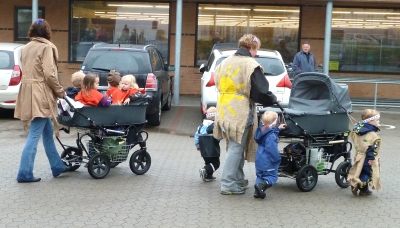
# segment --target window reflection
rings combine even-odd
[[[231,47],[236,48],[238,39],[247,33],[251,33],[257,35],[263,44],[261,48],[277,50],[281,53],[285,63],[291,62],[297,51],[298,43],[299,15],[300,10],[299,7],[295,7],[281,6],[277,7],[273,6],[257,6],[214,4],[199,4],[198,11],[199,11],[198,20],[197,45],[196,64],[199,65],[206,63],[212,49],[215,44],[227,43],[232,45],[221,46],[221,48]]]
[[[144,45],[153,44],[159,49],[165,61],[168,61],[169,7],[169,3],[150,3],[144,2],[126,3],[99,1],[72,1],[71,8],[72,13],[71,24],[71,38],[70,61],[83,61],[89,49],[94,45],[101,42]]]
[[[400,36],[400,13],[391,9],[372,9],[350,8],[334,8],[332,19],[332,31],[330,61],[330,70],[347,71],[376,72],[400,72],[400,44],[399,40]]]

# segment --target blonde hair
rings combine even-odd
[[[82,86],[83,80],[85,76],[85,75],[82,71],[78,71],[74,73],[71,76],[71,80],[72,84],[74,87],[78,87],[78,88]]]
[[[129,82],[132,88],[139,88],[138,84],[136,83],[136,79],[134,75],[126,75],[122,77],[120,83],[124,80],[130,81]]]
[[[94,85],[97,77],[98,78],[100,77],[96,74],[89,73],[91,74],[88,74],[84,77],[82,85],[82,90],[87,94],[85,95],[89,95],[89,92],[87,92],[91,89],[94,89]]]
[[[276,112],[272,111],[265,111],[262,116],[261,119],[262,123],[266,125],[270,125],[271,124],[278,118],[278,114]]]
[[[380,114],[380,112],[376,110],[372,109],[365,109],[362,114],[361,116],[362,120],[364,120],[370,118],[379,114]]]
[[[261,41],[255,35],[251,34],[245,34],[239,39],[238,43],[238,47],[240,48],[244,48],[248,50],[252,49],[250,48],[259,49],[261,45]]]

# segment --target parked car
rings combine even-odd
[[[119,44],[97,44],[90,49],[80,69],[85,73],[95,73],[99,75],[100,79],[100,89],[107,90],[107,76],[110,70],[117,70],[122,75],[132,74],[135,76],[138,86],[145,89],[147,94],[154,98],[149,103],[146,113],[148,124],[155,126],[159,126],[161,122],[161,110],[170,110],[172,101],[172,86],[171,79],[168,73],[168,66],[164,65],[163,59],[158,49],[153,45],[141,45]]]
[[[288,105],[291,89],[291,83],[284,63],[281,56],[278,51],[264,50],[258,50],[255,59],[264,69],[264,74],[269,83],[269,90],[274,93],[284,106]],[[202,64],[199,69],[203,74],[201,80],[201,110],[204,116],[207,109],[211,106],[215,106],[217,102],[218,94],[217,88],[213,85],[215,68],[226,58],[234,54],[237,50],[225,50],[215,49],[211,54],[207,64]],[[257,105],[258,109],[262,108],[262,105]]]
[[[22,76],[22,68],[20,60],[21,53],[25,45],[16,43],[0,43],[0,108],[11,109],[15,109],[15,103],[17,98],[21,80]]]

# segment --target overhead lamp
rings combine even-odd
[[[104,11],[95,11],[95,14],[104,14],[106,12]]]
[[[270,12],[291,12],[298,13],[301,11],[299,10],[293,10],[277,9],[252,9],[255,11]]]
[[[141,8],[154,8],[154,6],[153,5],[137,4],[115,4],[109,3],[111,4],[107,4],[107,6],[122,7],[126,7]]]
[[[351,14],[351,12],[347,11],[334,11],[331,13],[336,14]]]
[[[202,9],[209,10],[229,10],[229,11],[233,10],[246,11],[250,11],[250,9],[246,8],[232,8],[216,7],[205,7]]]

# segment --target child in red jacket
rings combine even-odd
[[[75,100],[80,102],[85,105],[98,106],[106,107],[111,105],[111,100],[107,99],[102,93],[97,90],[97,88],[99,84],[99,79],[98,75],[94,74],[88,74],[84,77],[81,91],[75,96]]]
[[[121,78],[120,74],[119,72],[115,70],[111,70],[108,75],[107,77],[108,87],[109,88],[106,92],[106,98],[110,98],[112,94],[114,91],[119,89],[119,85]]]
[[[145,95],[145,91],[144,88],[139,88],[133,75],[126,75],[121,78],[119,89],[115,90],[114,91],[111,96],[112,96],[112,104],[122,104],[127,105],[132,100],[131,97],[133,95],[140,92]]]

